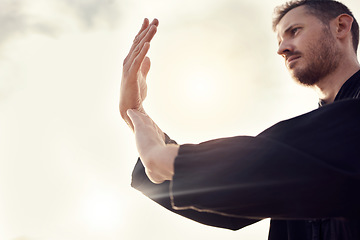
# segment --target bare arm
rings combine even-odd
[[[178,153],[179,145],[173,144],[165,144],[163,138],[164,134],[151,118],[147,115],[136,110],[128,110],[127,112],[132,122],[134,129],[136,144],[142,162],[145,167],[146,174],[153,183],[161,183],[167,180],[172,180],[174,173],[174,162],[176,157]]]

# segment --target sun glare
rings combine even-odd
[[[117,197],[107,192],[98,191],[88,195],[84,200],[83,209],[84,218],[86,219],[87,223],[93,230],[98,231],[111,231],[117,228],[121,225],[121,210],[119,206],[122,205],[118,201]]]
[[[190,101],[200,101],[202,102],[210,100],[212,96],[215,92],[215,75],[208,71],[203,71],[191,72],[185,77],[184,78],[186,82],[185,87],[185,92]]]

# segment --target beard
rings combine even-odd
[[[311,42],[306,48],[304,57],[306,57],[307,65],[303,68],[296,68],[291,71],[292,77],[299,83],[303,85],[309,86],[313,86],[321,80],[336,70],[339,65],[341,57],[341,51],[337,48],[335,39],[328,28],[324,27],[323,31],[318,40],[315,44]]]

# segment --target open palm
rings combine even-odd
[[[145,19],[141,29],[135,38],[129,53],[125,59],[123,65],[123,71],[121,83],[119,108],[121,116],[133,130],[133,125],[126,112],[129,109],[135,109],[141,112],[145,113],[142,104],[147,95],[147,90],[146,77],[150,69],[150,59],[146,55],[150,47],[150,42],[157,30],[158,22],[156,18],[150,25],[148,20]]]

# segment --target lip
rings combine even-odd
[[[293,67],[290,65],[294,65],[293,64],[296,60],[300,58],[300,56],[296,55],[298,56],[290,56],[290,57],[286,59],[287,66],[290,68]]]

